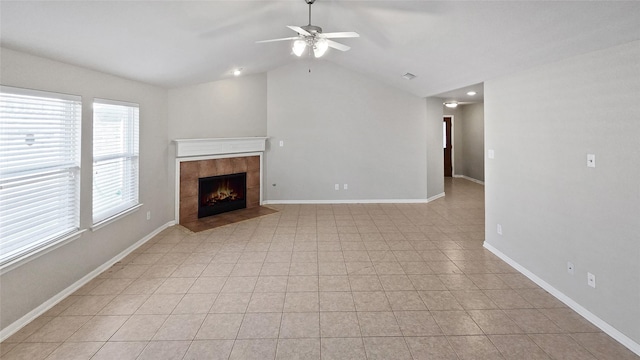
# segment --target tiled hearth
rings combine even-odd
[[[180,223],[182,224],[193,221],[198,219],[198,179],[207,177],[240,173],[247,173],[247,208],[255,207],[260,205],[260,160],[259,156],[252,156],[248,157],[240,157],[180,162]]]
[[[276,211],[261,207],[261,169],[265,138],[235,138],[233,139],[208,139],[176,140],[177,171],[179,175],[177,179],[177,210],[176,217],[180,224],[195,232],[244,220],[271,213]],[[198,179],[208,177],[246,172],[246,209],[239,210],[198,219]]]

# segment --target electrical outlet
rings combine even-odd
[[[596,288],[596,279],[595,275],[589,272],[587,274],[587,284],[593,288]]]
[[[574,275],[574,264],[571,262],[567,262],[567,270],[568,274],[573,275]]]
[[[348,184],[343,184],[343,188],[344,190],[348,190]]]
[[[151,218],[151,211],[147,211],[146,218],[148,220],[152,219]]]
[[[497,224],[497,233],[500,235],[504,234],[503,233],[502,229],[502,225],[501,224]]]
[[[334,186],[335,190],[339,190],[340,189],[340,185],[339,184],[335,184]]]

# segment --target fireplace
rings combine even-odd
[[[198,179],[198,218],[201,218],[240,209],[247,208],[246,194],[247,176],[246,172],[238,173],[207,177]]]
[[[233,217],[237,220],[239,212],[220,214],[203,218],[199,217],[200,198],[199,189],[200,178],[246,173],[244,192],[245,204],[247,211],[260,210],[262,199],[261,183],[262,177],[262,159],[265,148],[266,138],[252,137],[241,138],[178,139],[173,140],[176,146],[176,218],[179,223],[190,229],[201,228],[202,223],[213,224],[229,223],[225,219]]]
[[[236,189],[237,193],[243,192],[245,200],[245,205],[247,209],[260,206],[260,156],[244,156],[239,157],[181,161],[179,165],[180,169],[179,187],[179,218],[180,224],[186,224],[196,222],[199,220],[209,220],[216,217],[214,216],[203,218],[199,216],[199,210],[201,201],[200,186],[200,179],[212,178],[220,176],[224,176],[244,173],[246,179],[242,189]]]

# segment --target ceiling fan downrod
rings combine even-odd
[[[318,26],[315,26],[311,24],[311,5],[315,3],[316,0],[305,0],[309,7],[308,18],[308,25],[300,27],[311,34],[312,38],[315,38],[316,34],[321,33],[322,33],[322,28]]]

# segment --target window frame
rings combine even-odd
[[[140,201],[140,163],[139,144],[140,140],[139,133],[139,104],[128,102],[98,98],[94,98],[92,105],[93,132],[92,177],[92,230],[94,231],[114,221],[135,211],[143,205]],[[118,140],[124,148],[120,151],[107,154],[97,154],[101,152],[97,147],[98,143],[96,131],[99,110],[100,106],[109,107],[123,107],[127,109],[129,118],[125,120]],[[113,166],[118,161],[122,161],[121,175],[123,191],[126,199],[97,213],[96,204],[97,197],[96,188],[96,169],[101,165],[105,166],[109,161]],[[126,187],[125,184],[134,185],[133,189]]]
[[[0,85],[0,94],[4,100],[0,104],[4,112],[0,119],[0,136],[5,144],[0,144],[0,213],[5,211],[13,215],[19,213],[25,198],[23,189],[32,194],[39,194],[40,204],[49,205],[56,203],[56,212],[64,216],[55,216],[55,221],[47,219],[46,212],[39,218],[40,222],[34,222],[35,217],[15,216],[7,224],[16,226],[3,236],[5,241],[0,243],[0,272],[4,273],[18,266],[79,237],[81,232],[80,227],[81,158],[82,124],[82,96]],[[41,145],[42,149],[36,152],[17,148],[11,144],[19,145],[24,140],[28,146]],[[16,106],[14,116],[10,106],[3,107],[4,101],[13,101],[22,103],[22,108]],[[48,180],[48,186],[55,186],[50,193],[42,190],[43,182]],[[22,225],[32,231],[29,235],[15,229]],[[8,198],[14,200],[13,204],[6,202]],[[23,130],[27,133],[24,135],[16,133]],[[44,231],[34,231],[45,227]],[[21,122],[25,124],[20,130]],[[20,156],[26,156],[20,161]]]

